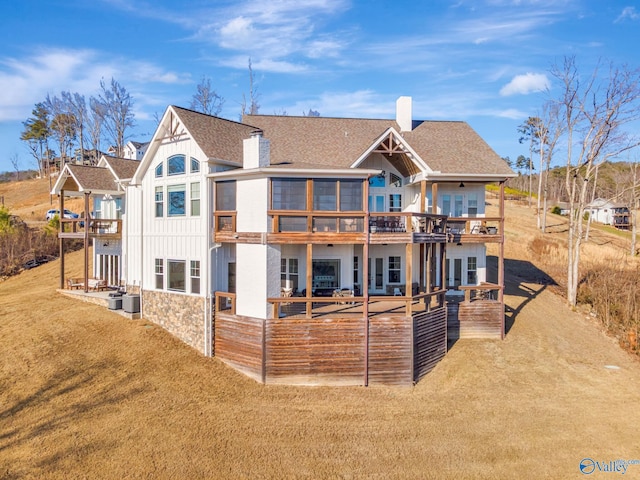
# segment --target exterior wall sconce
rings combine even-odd
[[[463,182],[460,182],[459,187],[460,188],[464,188],[465,186]]]

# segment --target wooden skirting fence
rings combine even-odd
[[[264,320],[234,315],[227,312],[216,312],[215,325],[215,355],[229,365],[262,383],[308,385],[411,385],[429,372],[446,353],[446,307],[443,306],[411,316],[375,316],[367,319],[360,317],[279,318]]]

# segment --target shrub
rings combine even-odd
[[[551,211],[552,214],[561,215],[562,210],[561,209],[560,207],[556,205],[556,206],[553,207]]]

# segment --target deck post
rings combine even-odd
[[[413,244],[411,243],[407,243],[405,249],[406,266],[405,271],[405,296],[407,299],[405,305],[405,316],[411,316],[411,309],[413,293],[412,288],[412,270]]]
[[[504,288],[505,284],[504,279],[504,247],[505,237],[504,233],[505,199],[505,183],[503,180],[500,184],[500,190],[499,213],[500,218],[499,223],[500,234],[499,249],[498,274],[498,283],[500,287],[498,294],[498,298],[502,306],[502,318],[501,337],[503,340],[505,335],[504,316]]]
[[[85,293],[88,292],[88,283],[89,276],[88,272],[89,264],[89,225],[87,217],[87,213],[89,210],[89,200],[90,192],[84,192],[84,213],[85,211],[84,236],[84,281]]]
[[[307,297],[306,306],[306,317],[311,319],[312,313],[312,303],[309,299],[313,296],[312,289],[312,244],[308,243],[306,251],[306,299]]]
[[[60,211],[59,220],[59,246],[60,268],[60,289],[64,289],[65,274],[64,253],[64,240],[61,235],[63,231],[63,225],[62,221],[64,209],[64,190],[61,189],[59,199],[59,213]]]

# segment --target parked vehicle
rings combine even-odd
[[[60,217],[60,213],[59,209],[51,209],[46,212],[45,219],[48,221],[52,220],[56,215]],[[79,218],[79,215],[65,208],[64,213],[64,218],[70,219],[74,219]]]

